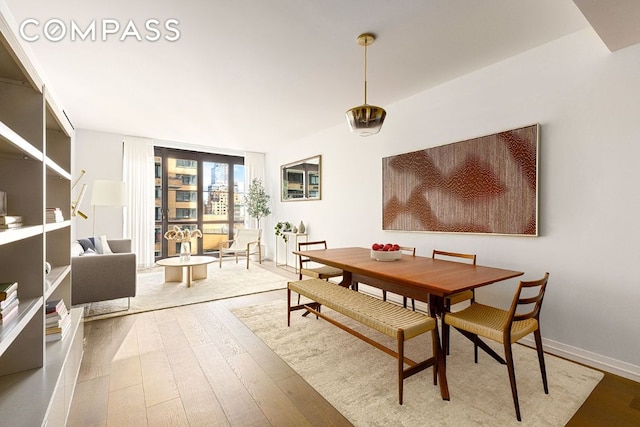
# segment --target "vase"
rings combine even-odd
[[[180,253],[180,261],[189,261],[191,257],[191,251],[190,242],[181,242]]]
[[[298,228],[298,233],[303,234],[304,234],[306,229],[304,224],[302,220],[301,220],[299,225]]]

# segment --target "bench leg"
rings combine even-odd
[[[398,358],[398,380],[399,400],[399,404],[402,405],[403,403],[403,392],[404,370],[404,331],[400,330],[398,334],[397,340]]]

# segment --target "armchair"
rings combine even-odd
[[[220,242],[219,251],[219,267],[222,268],[222,259],[225,254],[231,254],[235,256],[236,263],[238,263],[238,257],[241,255],[246,256],[247,266],[247,270],[249,267],[249,263],[250,255],[257,252],[259,262],[261,265],[262,257],[260,242],[261,236],[261,229],[238,229],[235,234],[235,238],[231,240],[227,240]]]

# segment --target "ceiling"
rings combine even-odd
[[[566,35],[595,24],[587,20],[576,4],[591,3],[591,15],[603,15],[595,0],[415,0],[272,0],[135,0],[0,0],[6,3],[18,25],[28,19],[37,19],[40,25],[30,24],[24,28],[28,37],[39,36],[39,40],[25,43],[33,52],[50,87],[76,128],[243,150],[264,152],[291,141],[342,123],[348,133],[344,111],[363,102],[363,48],[355,42],[359,33],[373,32],[378,38],[368,49],[368,102],[385,107],[412,95]],[[94,20],[97,24],[96,41],[69,38],[72,21],[85,31]],[[60,41],[54,42],[55,24],[48,35],[43,28],[52,18],[60,19],[69,33]],[[101,23],[118,21],[121,30],[102,39]],[[150,41],[154,34],[144,28],[152,17],[160,22],[161,39]],[[179,37],[174,42],[164,39],[176,35],[161,25],[175,18]],[[124,41],[120,40],[130,19],[135,25]],[[135,30],[144,38],[136,41]],[[621,0],[603,3],[629,3]]]

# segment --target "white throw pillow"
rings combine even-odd
[[[71,256],[81,256],[84,252],[84,250],[82,246],[79,242],[75,241],[71,243]]]
[[[102,235],[101,237],[100,235],[100,240],[102,248],[102,253],[105,254],[111,254],[113,253],[108,243],[106,235]]]

